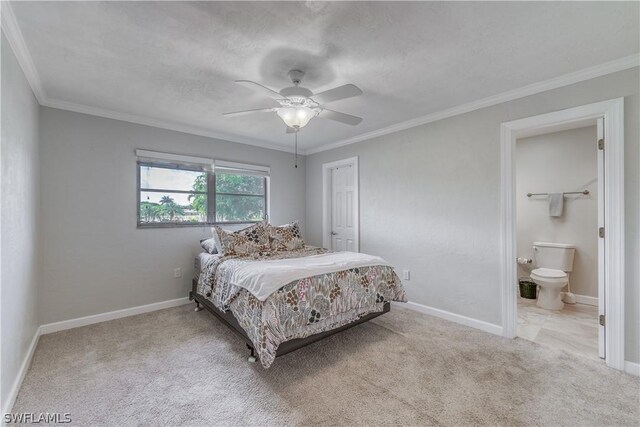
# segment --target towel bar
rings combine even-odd
[[[582,191],[566,192],[562,193],[566,195],[569,194],[580,194],[587,195],[590,193],[589,190],[584,190]],[[547,195],[550,193],[527,193],[527,197],[543,195]]]

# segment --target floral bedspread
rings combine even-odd
[[[232,273],[237,266],[248,261],[282,259],[315,255],[329,252],[324,249],[307,246],[301,249],[268,253],[250,256],[221,256],[206,266],[199,276],[197,292],[207,298],[222,311],[230,310],[253,343],[262,365],[267,368],[273,363],[278,346],[283,342],[338,328],[370,313],[382,311],[384,303],[390,301],[406,301],[405,293],[400,281],[392,268],[388,266],[360,267],[301,279],[289,283],[262,302],[246,290],[228,283]]]

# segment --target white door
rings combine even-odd
[[[604,139],[604,118],[597,119],[597,153],[598,181],[598,224],[599,230],[595,231],[600,235],[600,230],[604,230],[605,218],[605,204],[604,159],[605,153],[604,146],[600,144]],[[605,308],[606,304],[605,285],[605,251],[604,238],[599,235],[598,240],[598,309],[599,319],[605,319]],[[604,322],[599,321],[599,357],[604,359],[606,357],[605,350],[605,329]]]
[[[355,224],[356,220],[354,207],[357,202],[355,198],[355,188],[356,182],[353,165],[337,166],[331,169],[331,228],[330,232],[331,236],[331,249],[335,251],[357,251],[355,243],[356,234],[355,231]]]

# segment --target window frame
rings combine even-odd
[[[199,227],[217,225],[234,225],[253,224],[262,222],[268,220],[270,206],[269,201],[270,179],[269,175],[263,176],[259,174],[242,173],[243,175],[258,176],[264,178],[264,195],[258,195],[235,193],[216,193],[216,176],[215,171],[209,171],[200,166],[173,162],[157,162],[146,160],[137,160],[136,165],[137,184],[136,191],[136,216],[137,228],[166,228]],[[157,222],[153,223],[141,222],[140,210],[141,200],[141,191],[150,192],[178,193],[183,194],[203,194],[207,196],[207,220],[204,222]],[[183,190],[159,189],[145,189],[141,188],[141,167],[145,167],[143,166],[177,170],[182,170],[205,173],[207,176],[207,192],[198,192]],[[216,197],[218,194],[222,195],[237,196],[264,197],[264,202],[265,210],[263,219],[254,221],[215,221],[216,215]],[[233,174],[232,172],[222,172],[224,173]]]

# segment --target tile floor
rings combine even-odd
[[[580,304],[568,304],[560,311],[545,310],[536,306],[536,300],[518,298],[518,322],[517,333],[518,337],[544,345],[565,350],[571,353],[581,355],[593,359],[599,359],[598,354],[598,307]]]

